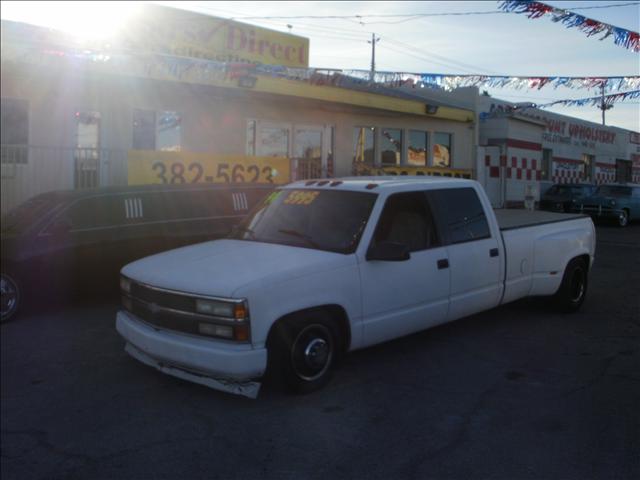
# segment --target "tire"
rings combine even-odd
[[[554,298],[557,309],[563,313],[572,313],[578,311],[585,299],[588,285],[588,269],[583,259],[575,258],[569,262],[565,270],[560,287]]]
[[[319,389],[326,385],[330,379],[341,347],[337,334],[338,330],[336,324],[325,312],[317,311],[311,311],[291,318],[280,320],[274,328],[269,343],[269,376],[280,381],[289,392],[301,394],[310,393]]]
[[[21,294],[21,290],[18,281],[12,276],[4,272],[0,274],[0,323],[4,323],[15,316],[20,306]]]
[[[622,210],[617,220],[617,223],[619,227],[623,228],[627,226],[629,222],[629,214],[627,210]]]

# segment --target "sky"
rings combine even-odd
[[[611,38],[599,42],[598,37],[588,37],[579,30],[554,23],[548,17],[529,19],[524,15],[501,13],[480,15],[467,13],[498,11],[498,1],[335,2],[220,2],[185,1],[181,2],[153,2],[300,35],[310,39],[310,67],[369,70],[371,62],[371,34],[381,37],[376,46],[376,69],[380,71],[546,76],[640,76],[640,55],[615,44]],[[136,2],[2,2],[1,17],[86,34],[108,33],[113,23],[122,22],[135,10]],[[586,1],[547,1],[549,5],[574,11],[582,15],[636,32],[640,31],[640,1]],[[515,102],[547,103],[554,100],[591,97],[600,94],[596,91],[547,87],[539,90],[486,89],[492,96]],[[617,103],[606,114],[607,124],[640,132],[640,99]],[[561,107],[548,110],[600,123],[601,111],[595,107]],[[463,13],[467,14],[411,18],[389,17],[367,17],[367,15],[396,15],[417,13]],[[364,16],[360,19],[274,18],[254,18],[281,16],[323,16]]]

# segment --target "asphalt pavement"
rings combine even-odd
[[[589,294],[579,314],[557,315],[544,300],[523,301],[349,355],[324,390],[305,396],[292,396],[268,387],[255,400],[229,395],[164,375],[128,357],[114,326],[117,300],[71,305],[58,310],[27,316],[1,326],[1,473],[3,479],[74,479],[78,478],[159,479],[350,478],[361,479],[640,479],[640,224],[624,229],[599,225],[596,262],[590,276]]]

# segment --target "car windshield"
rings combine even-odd
[[[631,187],[617,186],[606,185],[604,186],[599,186],[595,194],[603,196],[631,196]]]
[[[241,224],[233,232],[230,237],[237,239],[302,247],[348,254],[355,251],[378,194],[371,193],[333,190],[293,189],[282,189],[274,192]]]
[[[582,195],[588,191],[586,187],[573,186],[563,185],[554,185],[549,189],[548,193],[552,195]]]

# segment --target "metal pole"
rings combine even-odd
[[[380,37],[376,38],[374,33],[372,33],[372,40],[367,42],[371,44],[372,44],[372,57],[371,62],[370,81],[372,82],[374,81],[375,73],[375,47],[376,43],[380,40]]]
[[[602,119],[602,124],[603,126],[606,124],[605,121],[605,104],[604,93],[605,89],[604,86],[604,82],[601,86],[601,99]]]
[[[605,126],[605,111],[610,109],[613,108],[613,105],[606,105],[605,100],[605,85],[604,81],[601,85],[601,103],[599,107],[602,111],[602,125]]]

